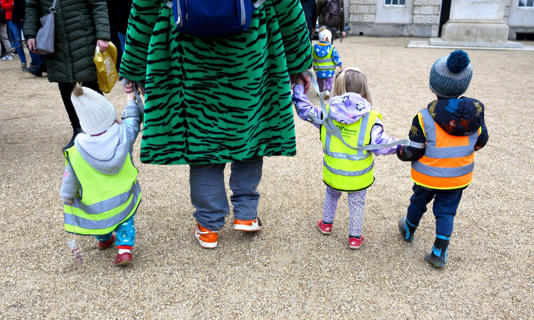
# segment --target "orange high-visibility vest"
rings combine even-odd
[[[413,181],[417,184],[428,188],[437,189],[455,189],[466,187],[472,180],[474,164],[474,148],[481,131],[481,127],[474,133],[468,136],[453,136],[444,131],[434,120],[426,108],[418,112],[418,118],[426,139],[425,153],[423,157],[416,161],[412,162],[411,176]]]

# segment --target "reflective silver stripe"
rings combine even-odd
[[[343,153],[335,152],[330,151],[324,148],[323,149],[324,154],[325,154],[333,158],[340,159],[352,160],[354,161],[363,160],[369,157],[370,155],[370,153],[368,153],[362,156],[355,155]]]
[[[368,124],[369,116],[370,113],[368,113],[362,118],[359,131],[358,142],[357,147],[363,147],[365,143],[365,136],[367,129]],[[364,154],[363,150],[358,150],[357,153],[358,156],[363,156]]]
[[[408,146],[415,148],[421,149],[425,149],[425,143],[421,143],[410,140],[407,140],[409,141],[405,144]]]
[[[335,64],[333,60],[331,59],[313,59],[313,62],[316,63],[326,63],[333,62],[331,63]]]
[[[255,8],[257,8],[262,5],[265,1],[266,0],[258,0],[253,4]]]
[[[474,163],[472,163],[466,166],[448,168],[450,167],[433,167],[425,165],[418,161],[414,161],[412,164],[412,168],[421,173],[429,176],[446,178],[459,177],[468,174],[473,171]]]
[[[314,68],[314,69],[319,70],[335,70],[335,65],[329,66],[319,66],[315,65]]]
[[[246,21],[245,5],[244,2],[246,0],[240,0],[241,12],[241,25],[245,25]]]
[[[373,169],[374,164],[374,160],[370,166],[362,170],[356,171],[348,171],[337,169],[335,169],[329,166],[323,158],[323,166],[329,171],[335,174],[343,176],[360,176],[365,174],[369,172]]]
[[[137,188],[138,192],[134,193],[134,195],[131,201],[127,207],[121,212],[107,219],[99,220],[93,220],[82,218],[70,213],[64,212],[64,223],[68,225],[72,225],[81,228],[94,230],[99,229],[105,229],[113,226],[118,224],[128,216],[132,211],[135,207],[139,198],[139,194],[140,188]]]
[[[135,198],[140,192],[140,187],[138,182],[136,182],[129,191],[119,195],[91,205],[87,205],[83,203],[78,199],[74,199],[74,203],[73,207],[79,208],[88,214],[97,214],[105,212],[111,209],[116,208],[123,204],[127,202],[127,201],[133,192]]]

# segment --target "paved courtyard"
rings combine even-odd
[[[115,250],[98,251],[93,237],[78,237],[84,258],[83,264],[74,263],[67,245],[73,237],[63,231],[62,206],[59,193],[64,164],[61,148],[72,134],[56,84],[20,71],[18,60],[0,63],[0,319],[70,318],[120,319],[261,318],[424,319],[465,318],[534,319],[534,144],[534,52],[468,50],[475,73],[466,95],[483,101],[490,138],[487,147],[476,153],[475,180],[465,192],[457,214],[446,269],[435,270],[422,259],[434,240],[434,218],[430,211],[425,216],[412,244],[403,243],[397,230],[397,221],[405,212],[411,192],[409,163],[403,163],[394,156],[378,157],[375,161],[376,182],[367,192],[364,227],[365,243],[359,250],[348,250],[348,209],[345,195],[340,202],[332,236],[323,236],[316,230],[315,223],[321,216],[325,187],[321,179],[322,157],[318,130],[296,117],[298,156],[265,158],[259,212],[265,226],[261,233],[252,236],[230,230],[231,213],[221,234],[217,250],[202,249],[193,237],[193,208],[189,200],[188,167],[143,165],[139,161],[139,139],[136,144],[134,157],[143,194],[143,201],[136,217],[137,238],[131,267],[119,268],[112,266]],[[336,45],[345,66],[358,66],[368,76],[374,107],[382,112],[386,132],[398,138],[407,137],[413,115],[434,98],[428,87],[428,74],[433,61],[451,51],[444,49],[407,49],[408,38],[380,38],[352,37]],[[119,85],[107,96],[120,111],[126,103]]]

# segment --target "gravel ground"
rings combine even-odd
[[[0,319],[68,318],[224,318],[413,318],[534,318],[533,224],[533,198],[534,56],[533,52],[470,50],[474,76],[467,94],[484,102],[490,137],[489,144],[476,155],[475,180],[465,192],[458,213],[445,270],[432,269],[422,258],[434,240],[434,218],[430,212],[425,216],[412,244],[403,243],[397,231],[397,221],[405,212],[411,192],[408,163],[402,163],[394,156],[379,157],[376,162],[376,183],[368,192],[364,230],[366,241],[361,250],[348,250],[348,211],[345,195],[340,203],[332,236],[322,236],[314,226],[321,215],[325,188],[321,178],[321,152],[318,132],[309,123],[296,119],[298,155],[292,158],[274,157],[265,159],[259,210],[266,229],[252,236],[232,231],[229,224],[220,233],[219,247],[212,251],[200,248],[192,236],[194,225],[189,195],[187,166],[145,166],[138,161],[139,140],[134,151],[144,200],[136,217],[137,235],[133,266],[125,268],[113,267],[114,250],[98,251],[93,237],[79,237],[84,257],[84,264],[74,263],[67,245],[72,236],[62,231],[62,209],[59,193],[64,161],[60,150],[72,134],[56,85],[21,72],[18,61],[0,63],[0,244]],[[383,113],[386,132],[399,138],[406,138],[413,114],[434,98],[428,88],[428,75],[431,63],[449,51],[444,49],[407,49],[408,38],[374,38],[356,37],[336,44],[345,66],[358,66],[367,74],[375,107]],[[118,85],[107,97],[120,109],[124,108],[125,99]]]

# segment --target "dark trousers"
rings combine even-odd
[[[449,237],[452,233],[453,229],[454,219],[458,206],[462,196],[463,189],[452,191],[448,190],[444,191],[443,190],[427,189],[415,184],[413,185],[413,194],[410,199],[410,204],[407,211],[407,220],[414,225],[418,226],[421,219],[427,209],[427,204],[434,199],[433,207],[433,211],[436,221],[436,234]]]
[[[77,130],[81,129],[78,117],[76,114],[74,107],[71,100],[71,94],[74,87],[74,83],[62,83],[58,83],[58,84],[61,95],[64,105],[69,117],[73,130]],[[102,94],[98,86],[97,81],[87,81],[83,82],[83,86],[90,88],[96,91],[101,94]]]

